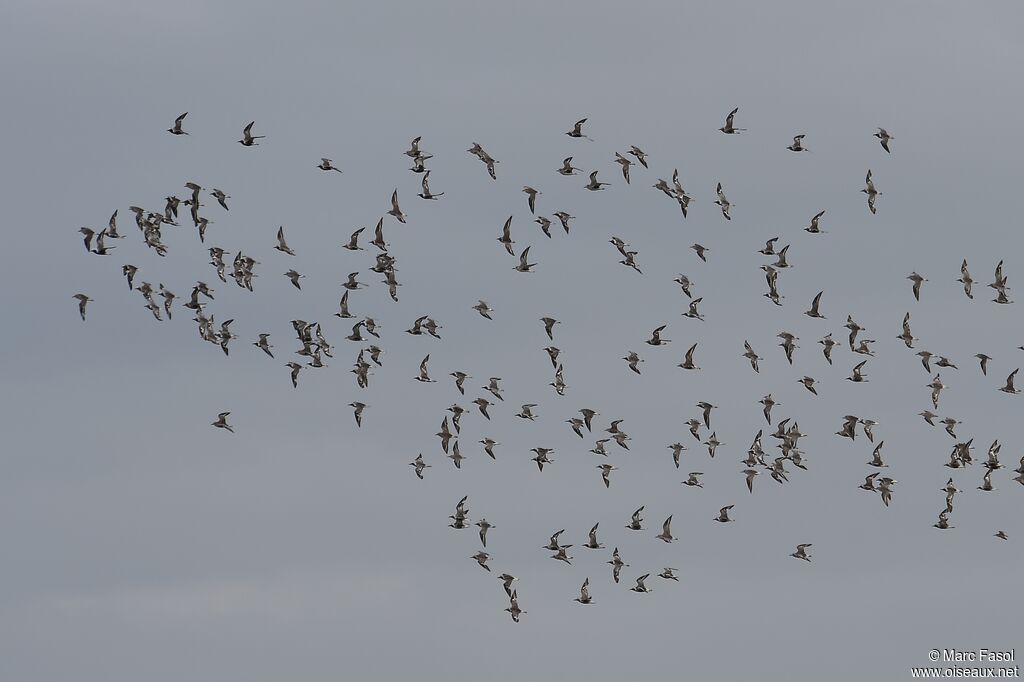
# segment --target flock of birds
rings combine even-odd
[[[772,409],[780,404],[769,394],[759,400],[770,431],[757,430],[739,470],[751,495],[757,478],[764,472],[780,485],[788,482],[792,467],[807,471],[807,458],[800,448],[801,430],[792,417],[773,422]],[[189,310],[201,340],[218,345],[226,356],[237,336],[232,330],[233,318],[217,322],[207,310],[215,290],[198,280],[182,304],[169,288],[139,280],[141,267],[123,263],[122,272],[130,291],[138,292],[155,320],[171,319],[178,305]],[[227,212],[230,194],[189,181],[187,197],[169,195],[162,211],[130,206],[144,244],[162,258],[170,254],[162,233],[167,226],[179,226],[179,208],[186,207],[202,244],[213,221],[202,215],[204,190]],[[350,312],[350,293],[369,287],[357,270],[347,276],[336,317],[354,322],[345,340],[358,348],[352,372],[360,389],[368,387],[375,367],[383,367],[380,326],[374,318]],[[882,474],[884,439],[875,444],[875,419],[846,414],[835,435],[855,441],[860,432],[874,447],[867,465],[875,469],[858,487],[877,494],[888,508],[898,481]],[[300,348],[286,365],[292,386],[298,388],[301,371],[326,367],[335,350],[320,323],[297,319],[291,321]],[[397,259],[384,235],[386,217],[380,217],[366,246],[362,226],[341,246],[352,253],[375,248],[371,271],[379,275],[392,300],[398,301]],[[251,292],[259,261],[239,250],[228,263],[225,249],[212,245],[207,249],[217,278]],[[946,467],[958,471],[975,463],[973,438],[961,440],[955,429],[962,423],[952,416],[943,417],[929,409],[918,414],[931,426],[942,425],[954,442]],[[609,442],[628,452],[630,439],[621,419],[614,419],[588,452],[606,460],[596,465],[604,487],[610,487],[615,466],[610,463]],[[465,457],[460,448],[461,418],[472,409],[455,403],[448,408],[437,434],[441,450],[458,470]],[[767,240],[758,253],[775,260],[761,266],[768,289],[762,296],[782,307],[778,278],[789,268],[788,245],[778,248],[778,237]],[[846,321],[848,350],[860,358],[845,379],[856,384],[869,381],[866,369],[876,340],[859,336],[866,330],[849,315]],[[467,495],[458,502],[448,524],[456,531],[477,526],[481,549],[470,557],[489,573],[488,532],[496,527],[485,518],[470,521]],[[938,410],[945,385],[940,370],[959,370],[951,358],[922,350],[916,353],[929,377],[931,409]],[[698,414],[686,422],[690,434],[714,458],[721,443],[712,427],[715,405],[701,400]],[[88,254],[111,256],[111,241],[122,239],[116,210],[104,229],[80,228]],[[420,176],[420,200],[437,201],[446,194],[430,189],[429,154],[420,148],[421,137],[414,138],[405,154],[412,162],[410,171]],[[567,389],[559,347],[554,345],[559,320],[546,316],[540,318],[548,345],[545,349],[553,371],[551,387],[561,397]],[[512,258],[517,272],[532,273],[531,245],[516,251],[512,215],[499,228],[496,241]],[[548,217],[537,215],[538,189],[524,185],[527,209],[548,239],[555,222],[569,235],[574,216],[561,210]],[[490,377],[472,402],[484,420],[491,420],[491,409],[500,409],[505,400],[501,377]],[[660,178],[652,186],[677,204],[684,219],[693,200],[674,170],[669,181]],[[648,154],[633,145],[625,154],[614,153],[625,183],[630,184],[636,165],[648,170]],[[703,320],[701,296],[694,296],[695,283],[682,273],[675,280],[687,302],[686,318]],[[580,439],[590,436],[600,413],[586,406],[565,421]],[[999,440],[988,446],[979,491],[993,492],[992,474],[1001,469]],[[499,576],[510,605],[505,610],[516,623],[526,611],[520,608],[515,576],[504,572]],[[428,314],[415,319],[404,333],[440,339],[443,326]],[[934,527],[948,530],[956,496],[960,492],[951,476],[943,490],[946,499]],[[995,304],[1012,304],[1008,280],[1000,261],[988,286],[995,292]],[[620,264],[642,274],[636,250],[618,236],[609,240],[621,257]],[[562,544],[562,528],[543,547],[554,560],[572,565],[571,544]],[[490,178],[496,181],[498,161],[476,142],[467,151],[483,164]],[[777,334],[787,362],[792,366],[799,337],[785,330]],[[868,169],[863,190],[870,213],[876,214],[879,192]],[[534,447],[532,460],[540,472],[555,461],[553,448]],[[824,360],[832,366],[834,349],[843,345],[829,333],[819,340]],[[403,225],[407,219],[395,188],[386,215]],[[975,282],[964,260],[958,280],[967,298],[973,299]],[[903,318],[900,339],[907,349],[916,349],[909,311]],[[627,566],[615,546],[608,561],[615,584]],[[271,358],[276,358],[269,334],[261,331],[251,345]],[[747,340],[742,354],[755,374],[764,359]],[[449,373],[459,398],[466,396],[468,373],[456,369]],[[727,221],[733,206],[719,182],[714,201]],[[238,143],[245,147],[256,147],[265,135],[253,135],[254,122],[247,124]],[[678,368],[698,371],[696,342],[686,350]],[[915,271],[907,275],[914,298],[919,301],[927,279]],[[641,375],[642,355],[630,349],[622,358],[630,371]],[[275,251],[295,258],[282,225],[277,231]],[[666,325],[660,325],[644,343],[652,347],[667,346]],[[805,316],[824,321],[821,290],[813,298]],[[746,130],[736,126],[737,108],[727,115],[721,133],[735,136]],[[568,155],[554,171],[565,177],[583,173]],[[1022,392],[1014,384],[1018,369],[1011,370],[998,390],[1011,396]],[[609,187],[594,169],[583,188],[596,193]],[[434,384],[427,353],[413,380]],[[670,514],[655,537],[666,544],[675,541]],[[894,137],[882,127],[874,134],[885,153],[891,153]],[[537,420],[536,403],[523,403],[515,415],[525,421]],[[585,605],[594,604],[587,575],[574,601]],[[432,465],[420,454],[409,464],[420,480]],[[586,550],[603,550],[596,523],[587,534]],[[468,307],[489,321],[496,312],[484,299]],[[644,531],[643,505],[633,513],[625,529]],[[677,470],[687,446],[677,441],[667,446]],[[585,117],[565,133],[569,138],[591,140],[584,132]],[[646,594],[651,571],[636,576],[632,591]],[[186,113],[176,118],[169,134],[187,136]],[[74,295],[83,322],[92,297],[80,292]],[[809,542],[798,544],[790,556],[810,563]],[[498,442],[489,437],[479,441],[484,453],[495,460]],[[366,404],[357,400],[350,403],[357,426],[361,428]],[[811,234],[823,234],[821,210],[804,230]],[[300,291],[304,275],[292,267],[283,274]],[[682,484],[701,488],[703,472],[692,470]],[[234,433],[226,410],[211,425]],[[795,153],[807,152],[801,133],[785,149]],[[806,375],[796,380],[817,397],[816,379]],[[324,172],[343,172],[327,157],[314,167]],[[987,377],[992,356],[978,353],[979,371]],[[731,504],[721,507],[714,521],[731,523]],[[665,567],[656,574],[665,581],[678,581],[675,568]],[[700,261],[707,262],[709,249],[696,242],[691,247]],[[1024,456],[1013,480],[1024,485]],[[765,449],[764,439],[776,440],[777,457]],[[1001,529],[994,535],[1004,541],[1009,537]]]

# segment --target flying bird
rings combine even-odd
[[[704,474],[701,472],[690,472],[686,481],[683,481],[682,484],[692,487],[698,487],[703,488],[703,485],[700,481],[698,477]]]
[[[520,622],[521,615],[527,613],[527,612],[519,607],[517,596],[517,591],[514,590],[510,597],[510,606],[505,609],[505,611],[509,612],[512,619],[515,623]]]
[[[600,523],[596,523],[590,530],[588,536],[588,541],[583,546],[589,549],[601,549],[605,547],[597,541],[597,530]]]
[[[576,172],[582,169],[574,167],[572,165],[573,156],[569,156],[564,159],[562,163],[562,167],[555,171],[563,175],[572,175],[576,174]]]
[[[580,589],[580,596],[574,599],[578,602],[585,605],[593,603],[591,595],[589,593],[589,578],[586,578]]]
[[[631,146],[631,150],[627,153],[635,157],[644,168],[648,168],[648,164],[646,160],[647,154],[637,146]]]
[[[905,278],[913,282],[912,290],[915,298],[919,302],[922,283],[928,281],[927,279],[915,272],[913,272]]]
[[[291,369],[290,376],[293,388],[297,388],[297,382],[300,370],[304,367],[294,361],[286,363],[286,366]]]
[[[671,533],[671,527],[672,515],[670,515],[663,524],[661,533],[656,536],[659,539],[667,543],[671,543],[675,539]]]
[[[869,209],[872,214],[876,214],[876,197],[882,194],[876,190],[872,177],[872,171],[868,169],[865,182],[866,187],[860,191],[866,194]]]
[[[81,318],[83,321],[85,320],[87,304],[93,300],[85,294],[80,293],[73,295],[74,299],[78,300],[78,307]]]
[[[183,130],[182,126],[185,118],[188,114],[188,111],[179,116],[175,119],[173,127],[166,131],[174,135],[188,135],[189,133]]]
[[[529,256],[530,246],[527,246],[522,252],[519,257],[519,264],[513,268],[519,272],[526,272],[524,273],[532,272],[531,268],[535,267],[537,264],[528,262]]]
[[[573,129],[565,133],[568,136],[575,138],[582,138],[593,141],[593,139],[582,133],[582,126],[587,122],[588,118],[583,118],[575,123]]]
[[[474,142],[468,152],[478,157],[486,166],[488,173],[492,180],[496,180],[495,164],[499,162],[489,155],[479,144]]]
[[[337,168],[333,163],[331,159],[324,157],[322,157],[320,163],[316,167],[324,171],[335,171],[339,173],[342,173],[341,169]]]
[[[819,292],[814,298],[810,309],[804,313],[811,318],[826,319],[819,311],[820,302],[823,292]]]
[[[280,226],[277,235],[277,240],[278,244],[274,248],[277,250],[292,256],[296,255],[294,251],[289,247],[285,239],[283,228],[283,226]]]
[[[642,525],[642,521],[641,514],[646,506],[642,506],[632,513],[630,524],[626,526],[627,529],[639,531],[639,530],[643,530]]]
[[[476,310],[481,316],[489,320],[494,320],[490,317],[490,313],[494,312],[493,310],[485,301],[481,299],[475,306],[472,306],[472,309]]]
[[[480,551],[470,557],[471,558],[477,561],[480,566],[489,572],[491,571],[490,567],[485,563],[491,559],[490,555],[486,552]]]
[[[804,134],[800,134],[793,137],[793,141],[791,145],[787,146],[787,149],[794,152],[798,152],[809,151],[806,147],[804,147],[802,142],[806,135]]]
[[[1008,375],[1005,385],[999,389],[1000,391],[1011,394],[1017,394],[1021,393],[1021,390],[1014,387],[1014,379],[1020,368],[1017,368]]]
[[[234,432],[233,428],[229,425],[227,421],[227,417],[232,413],[229,412],[223,412],[218,414],[218,417],[216,421],[211,423],[214,427],[225,429],[233,434]]]
[[[753,480],[760,473],[756,470],[747,468],[741,472],[745,474],[745,481],[749,491],[752,495]],[[718,520],[722,520],[721,518]]]
[[[825,232],[819,228],[819,222],[821,218],[825,213],[824,209],[813,216],[810,225],[804,229],[809,233],[814,234],[824,234]]]
[[[516,577],[506,573],[499,576],[499,580],[503,581],[503,587],[509,597],[512,597],[513,592],[511,589],[512,584],[518,579]]]
[[[593,171],[589,176],[589,183],[585,185],[585,189],[592,191],[598,191],[603,189],[611,183],[600,182],[596,179],[599,171]]]
[[[514,257],[514,253],[512,247],[515,243],[512,239],[510,230],[513,216],[510,216],[505,222],[502,230],[502,234],[497,239],[498,242],[502,244],[508,253]]]
[[[644,342],[649,345],[656,346],[668,344],[671,340],[661,338],[661,332],[663,332],[667,325],[662,325],[652,331],[652,338]]]
[[[531,214],[535,214],[536,197],[542,193],[537,190],[529,186],[524,186],[522,191],[528,196],[528,204]]]
[[[397,187],[393,192],[391,199],[391,204],[392,208],[388,211],[388,214],[393,216],[401,223],[406,223],[406,216],[400,209],[398,201]]]
[[[362,416],[364,411],[367,406],[366,404],[356,401],[353,402],[348,405],[353,408],[354,417],[357,427],[361,427],[362,423]]]
[[[961,267],[961,277],[955,281],[962,283],[965,294],[969,299],[973,299],[972,290],[973,280],[969,272],[966,259],[963,259]]]
[[[685,354],[684,361],[676,366],[688,370],[699,370],[701,367],[696,366],[693,360],[693,354],[698,344],[694,343],[687,351]]]
[[[246,125],[243,131],[243,139],[238,141],[241,145],[249,147],[259,145],[255,140],[266,138],[262,135],[254,136],[251,133],[254,121]]]
[[[804,560],[810,563],[810,558],[806,552],[806,548],[813,546],[811,543],[806,543],[804,544],[798,544],[795,552],[790,555],[795,558]]]
[[[737,134],[747,129],[743,128],[738,128],[734,127],[734,118],[738,111],[738,107],[732,110],[727,116],[725,121],[725,125],[719,129],[722,132],[728,134]]]
[[[408,464],[414,467],[414,472],[418,479],[422,480],[424,479],[423,472],[425,468],[429,468],[432,466],[425,463],[421,454],[418,454],[416,459],[412,462]]]
[[[436,200],[445,194],[445,192],[436,193],[432,193],[429,184],[429,178],[431,171],[427,170],[424,174],[421,180],[421,191],[418,196],[426,200]]]
[[[631,350],[626,356],[621,359],[626,361],[630,370],[639,375],[642,374],[638,368],[638,363],[643,362],[643,359],[639,357],[637,353]]]
[[[890,141],[895,138],[883,128],[878,128],[878,132],[874,133],[874,137],[878,138],[882,147],[887,153],[891,153],[889,146]]]
[[[563,211],[557,211],[552,214],[558,218],[563,228],[564,232],[568,235],[570,231],[570,226],[568,221],[575,218],[575,217]]]
[[[980,367],[983,374],[987,376],[987,364],[992,358],[982,353],[980,354],[976,354],[975,356],[980,362]]]
[[[648,593],[653,591],[645,585],[645,581],[649,576],[651,574],[644,574],[636,579],[636,585],[629,590],[640,593]]]
[[[484,547],[486,547],[487,543],[486,538],[489,530],[495,527],[494,524],[489,523],[484,517],[474,524],[479,528],[479,536]]]
[[[717,185],[716,192],[718,197],[714,203],[720,206],[723,216],[728,220],[732,220],[729,212],[732,206],[723,191],[721,181]]]
[[[613,566],[613,579],[616,584],[619,583],[620,574],[622,567],[628,567],[629,565],[624,563],[621,558],[618,548],[616,546],[613,550],[612,559],[605,563],[609,564]]]
[[[416,380],[425,383],[432,383],[436,381],[429,377],[428,369],[427,365],[429,361],[430,356],[429,354],[424,357],[419,366],[419,371],[418,376],[415,377]]]

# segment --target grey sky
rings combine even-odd
[[[798,3],[384,3],[175,2],[16,2],[0,10],[6,223],[0,301],[5,314],[0,493],[0,679],[35,681],[357,679],[718,679],[906,679],[932,648],[1021,648],[1019,578],[1024,568],[1021,487],[1011,479],[1024,445],[1018,424],[1024,400],[995,390],[1024,359],[1020,305],[997,306],[987,285],[1000,258],[1014,286],[1024,267],[1015,201],[1019,191],[1021,6],[1011,2]],[[905,311],[922,348],[956,360],[938,412],[961,420],[959,439],[974,437],[978,457],[996,437],[1004,444],[994,493],[980,493],[981,466],[955,473],[960,493],[948,533],[931,527],[943,505],[951,438],[914,415],[930,405],[925,371],[896,338]],[[763,421],[757,401],[770,391],[782,404],[774,414],[799,420],[810,466],[781,487],[764,474],[748,495],[738,463]],[[207,312],[236,322],[231,357],[200,340],[185,308],[157,324],[119,274],[126,261],[185,298],[197,278],[217,289]],[[207,244],[201,246],[187,216],[165,231],[166,260],[143,247],[128,205],[157,209],[188,180],[231,194],[228,213],[206,194]],[[385,361],[362,392],[347,371],[358,350],[335,312],[345,276],[356,269],[371,287],[351,295],[352,311],[380,319]],[[353,229],[377,222],[396,186],[409,224],[384,221],[402,285],[396,304],[370,268],[373,253],[341,250]],[[468,407],[488,376],[504,376],[506,399],[487,424],[474,409],[463,421],[463,469],[456,472],[433,436],[452,401]],[[874,418],[896,488],[891,507],[860,489],[872,446],[834,436],[845,413]],[[595,458],[563,422],[583,406],[599,410],[594,433],[618,417],[632,437],[629,454],[611,444],[612,486],[604,490]],[[298,391],[287,382],[295,317],[321,322],[336,351],[326,370],[303,370]],[[844,341],[850,313],[878,340],[862,386],[842,380],[861,357],[839,347],[829,368],[816,341],[829,331]],[[254,294],[217,281],[205,250],[211,244],[259,259]],[[779,309],[766,302],[759,249],[773,235],[792,245]],[[493,575],[475,565],[476,529],[454,532],[445,518],[467,493],[472,521],[487,516]],[[108,258],[84,254],[77,228],[102,226],[116,207],[125,238]],[[724,444],[713,461],[683,425],[701,399],[717,404],[713,425]],[[539,188],[538,215],[563,208],[576,216],[572,234],[545,238],[527,210],[523,184]],[[555,396],[540,316],[558,317],[568,395]],[[424,202],[404,151],[421,134],[438,202]],[[495,239],[509,214],[518,251],[530,244],[538,272],[520,275]],[[651,185],[675,168],[695,200],[688,219]],[[569,154],[612,186],[597,194],[553,172]],[[633,143],[651,155],[627,187],[612,156]],[[706,322],[680,317],[688,303],[671,280],[681,272],[693,278]],[[497,573],[517,574],[523,622],[511,623]],[[568,568],[539,548],[561,527],[576,561]],[[637,574],[678,567],[679,584],[651,578],[649,596],[627,591]],[[441,321],[443,341],[401,333],[424,313]],[[499,160],[496,183],[466,150],[476,140]],[[636,248],[641,275],[618,264],[613,234]],[[869,167],[882,194],[872,217],[859,190]],[[792,368],[776,345],[782,329],[802,337]],[[964,257],[978,283],[974,302],[955,283]],[[629,565],[616,586],[605,563],[616,544]],[[528,458],[536,446],[554,447],[555,462],[541,474]],[[728,224],[712,202],[719,180],[735,205]],[[82,324],[70,295],[81,290],[96,299]],[[250,346],[259,331],[272,333],[274,362]],[[248,150],[235,142],[252,119],[263,144]],[[913,269],[929,278],[919,304],[904,277]],[[277,226],[284,224],[295,259],[272,250]],[[759,375],[740,356],[746,338],[764,358]],[[571,601],[588,575],[596,604],[586,609]],[[221,410],[231,410],[235,437],[208,426]],[[669,513],[678,542],[667,546],[653,537]],[[472,374],[462,399],[446,375],[458,368]],[[896,135],[890,157],[871,135],[879,125]],[[562,134],[585,115],[593,143]],[[665,447],[678,439],[689,447],[677,472]],[[427,352],[436,385],[411,381]],[[743,136],[716,132],[735,106]],[[787,557],[800,541],[813,543],[811,565]],[[420,482],[407,465],[420,451],[432,466]],[[700,373],[675,368],[694,341]],[[493,462],[475,444],[488,434],[502,443]],[[637,378],[620,358],[632,349],[646,359]],[[819,289],[826,321],[802,316]],[[188,138],[163,132],[186,109]],[[796,133],[807,133],[808,155],[784,150]],[[595,521],[606,551],[581,547]],[[693,470],[706,472],[704,490],[678,485]],[[496,309],[491,323],[469,309],[480,297]],[[292,266],[307,276],[299,293],[281,275]],[[622,528],[644,503],[646,532]],[[512,416],[526,402],[538,404],[535,424]],[[795,382],[805,373],[818,379],[818,399]],[[801,231],[822,208],[824,236]],[[733,525],[711,520],[725,504],[735,504]],[[642,343],[664,323],[668,348]],[[347,402],[370,404],[358,430]],[[985,378],[971,356],[981,351],[994,357]],[[712,249],[705,265],[687,247],[696,240]],[[342,175],[315,170],[320,156],[333,158]]]

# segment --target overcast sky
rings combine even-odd
[[[0,466],[0,678],[19,681],[520,679],[906,679],[932,648],[1020,648],[1024,488],[1011,479],[1022,450],[1022,398],[996,391],[1024,359],[1020,305],[997,306],[987,285],[1000,258],[1013,287],[1024,267],[1018,214],[1023,9],[1014,2],[710,3],[381,3],[178,1],[173,3],[12,1],[0,13],[5,245],[0,280],[3,329]],[[739,463],[764,420],[758,400],[770,391],[781,404],[773,416],[798,420],[808,467],[780,487],[765,472],[748,494]],[[919,348],[952,358],[938,413],[958,419],[957,440],[974,439],[976,458],[999,438],[1005,465],[984,494],[979,464],[955,473],[943,467],[955,440],[915,415],[931,405]],[[209,232],[201,245],[186,213],[164,232],[166,259],[144,247],[128,206],[162,210],[166,195],[187,196],[185,181],[202,184]],[[363,391],[348,371],[361,345],[344,340],[353,322],[334,317],[347,273],[371,285],[351,294],[351,311],[380,321],[383,362]],[[344,251],[350,232],[385,215],[395,187],[409,222],[383,221],[402,286],[395,304],[371,267],[375,250]],[[846,414],[872,419],[896,488],[891,506],[861,489],[873,444],[834,436]],[[304,369],[294,390],[284,364],[298,347],[289,320],[319,321],[336,350],[326,369]],[[197,279],[216,289],[206,313],[235,323],[230,357],[200,338],[183,302]],[[816,341],[829,332],[845,342],[849,314],[877,341],[862,385],[843,381],[862,358],[839,346],[829,367]],[[119,273],[126,262],[181,296],[172,321],[156,322]],[[258,259],[253,293],[217,280],[206,250],[211,244]],[[791,245],[779,309],[767,301],[760,249],[771,236]],[[452,402],[472,409],[463,419],[461,471],[444,458],[434,434]],[[476,531],[447,528],[457,500],[467,494],[471,520],[489,519],[490,575],[469,557],[480,548]],[[78,227],[101,228],[116,208],[124,237],[109,257],[85,254]],[[722,444],[713,460],[684,426],[702,399],[717,405],[711,424]],[[404,151],[420,135],[439,202],[424,202]],[[568,390],[556,396],[540,316],[554,316]],[[541,234],[520,189],[539,188],[537,214],[574,214],[572,233]],[[510,214],[517,251],[530,245],[537,272],[523,275],[495,239]],[[694,199],[688,219],[652,185],[676,169]],[[502,376],[506,399],[486,422],[471,403],[489,376]],[[567,155],[612,185],[595,194],[554,171]],[[609,443],[609,461],[586,452],[613,418],[632,436],[628,453]],[[613,157],[633,144],[651,155],[626,186]],[[934,529],[950,472],[961,489],[948,532]],[[498,573],[516,574],[523,622],[510,622]],[[683,272],[693,280],[705,322],[681,317],[689,302],[671,280]],[[584,441],[564,422],[586,406],[601,413]],[[637,576],[677,567],[679,583],[650,578],[651,595],[629,592]],[[440,321],[442,340],[402,333],[421,314]],[[542,545],[561,528],[574,565],[552,561]],[[643,275],[620,265],[611,236],[630,242]],[[498,160],[496,182],[466,149],[476,141]],[[882,194],[872,216],[860,191],[869,167]],[[776,344],[782,330],[801,337],[792,367]],[[972,302],[955,280],[965,257],[977,282]],[[616,586],[606,562],[617,545],[629,566]],[[905,312],[919,341],[913,352],[896,339]],[[734,205],[728,223],[713,202],[718,181]],[[532,447],[553,447],[555,463],[537,472]],[[239,146],[242,126],[255,119],[260,146]],[[747,339],[763,358],[758,375],[740,355]],[[929,278],[917,303],[905,277],[914,270]],[[259,332],[271,333],[275,361],[251,346]],[[230,411],[236,435],[209,426],[219,411]],[[459,369],[473,375],[462,398],[447,375]],[[871,135],[880,125],[894,134],[890,156]],[[421,482],[407,465],[419,452],[431,466]],[[694,342],[699,373],[675,367]],[[437,384],[412,381],[425,354]],[[717,132],[734,106],[741,136]],[[272,250],[281,224],[296,257]],[[802,315],[820,290],[825,321]],[[666,446],[678,440],[688,447],[677,471]],[[488,435],[501,443],[492,462],[476,442]],[[583,116],[592,142],[564,135]],[[675,544],[653,537],[671,513]],[[789,557],[798,543],[812,543],[810,564]],[[164,132],[184,110],[189,137]],[[637,377],[621,358],[632,350],[645,358]],[[588,576],[595,605],[572,602]],[[482,297],[496,310],[489,322],[470,309]],[[515,418],[520,404],[537,403],[535,423]],[[704,472],[704,489],[680,486],[689,471]],[[603,551],[581,547],[598,521]],[[226,212],[207,194],[214,186],[232,195]],[[647,531],[623,528],[641,504]],[[72,294],[93,297],[83,324]],[[297,292],[282,274],[293,267],[306,276]],[[331,157],[344,173],[317,171],[319,157]],[[369,404],[357,430],[348,402]],[[618,466],[606,491],[596,465]],[[643,344],[663,324],[668,347]],[[796,382],[806,374],[818,380],[816,398]],[[824,209],[821,236],[802,231]],[[703,264],[688,247],[696,241],[711,249]],[[809,154],[784,149],[801,132]],[[730,503],[736,523],[712,521]],[[986,378],[974,354],[993,356]]]

